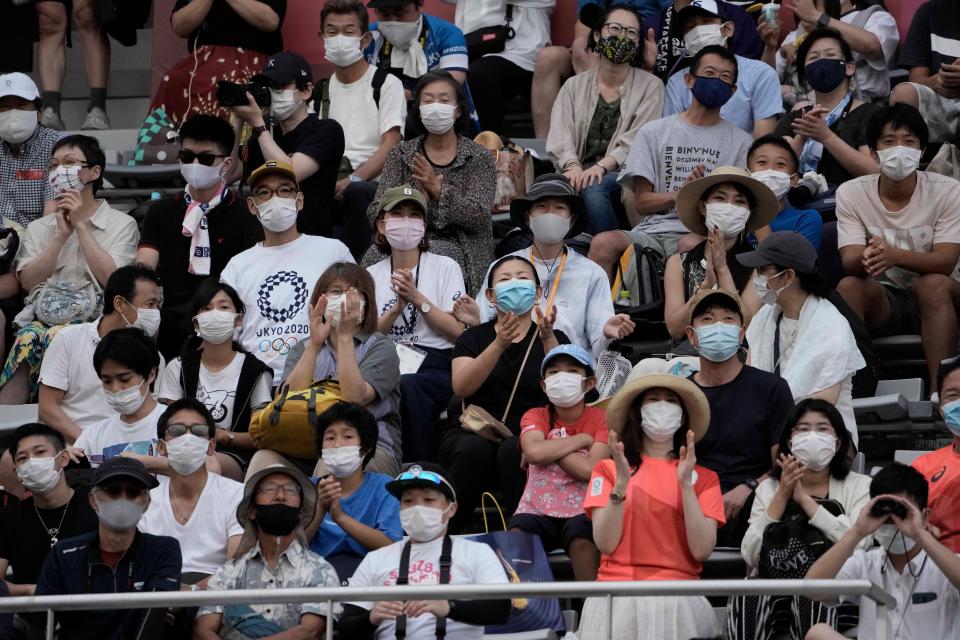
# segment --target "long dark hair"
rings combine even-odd
[[[470,112],[463,87],[447,70],[435,69],[424,74],[417,83],[413,100],[411,104],[410,118],[417,131],[426,132],[419,111],[420,102],[422,93],[426,86],[435,82],[445,82],[454,90],[458,108],[460,113],[454,124],[455,134],[462,135],[470,130],[471,125]]]
[[[824,400],[817,398],[809,398],[799,401],[788,414],[785,420],[781,435],[779,446],[779,453],[786,455],[791,453],[790,444],[794,429],[799,421],[809,413],[819,413],[826,416],[835,432],[839,442],[839,446],[829,466],[831,476],[841,481],[850,473],[851,461],[847,458],[852,439],[841,415],[835,406]],[[781,468],[775,464],[769,475],[779,480],[781,473]]]
[[[640,408],[645,397],[652,389],[647,389],[635,398],[630,409],[628,421],[620,435],[620,439],[624,446],[624,454],[629,464],[633,467],[639,468],[642,462],[641,454],[643,453],[643,433],[639,416]],[[680,448],[686,444],[686,435],[689,428],[689,418],[687,410],[682,400],[678,394],[683,412],[681,426],[673,435],[673,453],[675,457],[679,457]]]
[[[221,282],[215,277],[208,277],[202,281],[196,290],[191,302],[189,320],[192,329],[193,318],[205,308],[220,291],[224,292],[230,299],[238,314],[245,315],[246,309],[244,303],[236,290],[228,284]],[[180,354],[182,356],[201,347],[203,341],[193,330],[185,341]],[[232,341],[234,351],[246,353],[246,350],[236,341]]]

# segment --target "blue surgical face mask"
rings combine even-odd
[[[941,407],[946,425],[955,436],[960,437],[960,400],[955,400],[945,404]]]
[[[503,312],[512,312],[520,316],[530,311],[534,305],[536,298],[536,284],[530,280],[511,279],[497,284],[494,289],[496,297],[496,307]]]
[[[740,326],[722,322],[716,322],[711,324],[703,325],[696,328],[699,344],[699,351],[702,356],[713,362],[725,362],[736,354],[740,346]]]
[[[694,98],[703,106],[708,109],[720,108],[727,103],[733,94],[734,87],[719,78],[696,77],[692,91]]]

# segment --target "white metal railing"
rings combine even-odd
[[[435,599],[478,600],[525,597],[606,597],[607,603],[608,633],[612,634],[612,597],[672,596],[792,595],[834,597],[842,595],[867,597],[876,603],[876,640],[887,640],[886,609],[897,605],[896,599],[868,580],[737,580],[642,581],[630,582],[557,582],[485,585],[455,585],[265,589],[224,591],[188,591],[110,594],[109,610],[204,606],[212,605],[326,602],[330,611],[334,603],[391,600],[426,600]],[[104,594],[81,594],[0,598],[0,613],[47,612],[46,639],[54,640],[54,611],[104,610]],[[333,625],[326,626],[326,639],[332,640]]]

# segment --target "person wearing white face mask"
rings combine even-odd
[[[388,155],[381,177],[376,200],[367,210],[368,219],[373,223],[380,211],[379,205],[387,189],[410,184],[427,196],[427,224],[426,237],[435,253],[453,258],[463,271],[467,294],[479,290],[485,267],[493,258],[493,236],[489,221],[496,193],[496,173],[493,159],[486,149],[463,135],[467,127],[468,105],[461,86],[448,71],[436,70],[427,73],[418,82],[411,112],[411,118],[417,129],[426,129],[425,134],[398,144]],[[373,246],[364,256],[362,262],[366,267],[386,257]]]
[[[236,510],[243,496],[243,484],[207,470],[206,462],[214,455],[215,442],[212,436],[216,430],[212,416],[200,402],[192,398],[177,400],[166,408],[157,423],[159,453],[169,461],[169,479],[152,490],[150,504],[137,526],[141,532],[172,537],[183,541],[181,584],[195,585],[192,590],[205,589],[209,577],[228,560],[233,558],[239,545],[243,530],[236,518]],[[191,628],[178,619],[175,629]]]
[[[928,138],[928,128],[920,112],[904,103],[881,109],[871,120],[867,134],[868,143],[880,167],[880,174],[861,177],[841,185],[837,192],[837,226],[840,255],[846,276],[836,287],[841,296],[865,322],[872,335],[907,332],[920,334],[928,368],[929,390],[936,389],[939,362],[957,352],[958,312],[960,305],[960,273],[956,268],[960,254],[960,183],[949,177],[917,169]]]
[[[251,82],[270,89],[272,130],[268,128],[263,109],[248,92],[248,104],[231,108],[231,112],[253,130],[245,150],[245,175],[266,162],[275,161],[291,164],[303,196],[303,202],[298,219],[298,229],[305,234],[331,237],[332,229],[330,211],[335,208],[335,188],[341,159],[344,154],[344,130],[335,120],[319,118],[309,112],[307,103],[311,100],[314,88],[312,68],[306,59],[294,52],[282,51],[272,56],[266,63],[261,72],[251,78]]]
[[[853,526],[870,497],[870,477],[850,471],[849,449],[852,441],[840,413],[828,402],[817,398],[799,401],[788,416],[780,439],[777,463],[769,477],[757,488],[741,550],[751,576],[769,579],[801,579],[817,557],[797,550],[810,550],[807,540],[824,539],[834,544]],[[741,613],[737,637],[754,637],[753,629],[773,629],[775,633],[789,633],[791,628],[796,629],[796,637],[803,637],[813,624],[830,620],[829,611],[803,597],[747,597],[764,603],[757,608],[745,607],[744,611],[768,612],[771,616],[759,615],[751,618]],[[764,547],[765,535],[779,539],[787,522],[803,528],[787,537],[784,543]],[[872,536],[866,536],[857,547],[866,550],[871,546]],[[779,563],[786,558],[794,559],[807,558],[796,563]],[[801,612],[794,617],[792,610]]]
[[[425,196],[413,186],[403,185],[385,191],[381,200],[381,209],[375,221],[375,242],[378,249],[389,257],[367,268],[376,285],[379,331],[393,340],[402,356],[400,413],[403,426],[404,457],[408,460],[435,459],[437,452],[435,425],[453,395],[451,383],[451,354],[455,341],[465,328],[452,314],[457,300],[467,295],[460,266],[450,258],[432,253],[425,235],[427,224],[427,204]]]
[[[321,454],[321,465],[326,473],[310,480],[317,485],[317,514],[305,532],[312,551],[324,558],[334,566],[342,583],[346,584],[365,555],[369,552],[389,545],[403,537],[399,516],[399,502],[385,488],[392,478],[384,474],[368,470],[366,466],[372,460],[378,440],[377,421],[370,412],[357,404],[343,402],[335,404],[318,417],[316,428],[317,449]]]
[[[15,267],[22,287],[27,293],[24,309],[13,319],[19,329],[0,375],[0,404],[23,404],[36,395],[38,374],[43,352],[50,340],[64,325],[91,321],[99,315],[101,296],[110,276],[117,268],[134,262],[138,232],[137,223],[128,215],[112,208],[107,201],[96,199],[106,161],[97,139],[84,135],[72,135],[58,140],[48,161],[47,181],[56,193],[55,210],[30,224],[23,236]]]
[[[237,481],[242,480],[248,463],[256,449],[248,431],[252,413],[269,403],[272,398],[273,370],[254,355],[243,351],[235,340],[247,311],[237,292],[229,285],[208,278],[200,284],[191,303],[190,312],[196,334],[185,345],[181,356],[171,361],[160,377],[157,393],[160,402],[166,404],[185,398],[195,398],[207,408],[215,425],[216,457],[223,475]]]
[[[686,182],[677,195],[677,212],[682,223],[692,232],[682,239],[678,248],[684,251],[668,258],[664,275],[665,317],[670,336],[679,341],[684,337],[694,298],[698,292],[719,289],[741,297],[746,311],[745,325],[760,304],[749,285],[752,270],[744,268],[731,258],[739,252],[750,250],[747,234],[767,225],[778,211],[777,199],[769,188],[741,168],[726,166],[716,168],[709,176]]]
[[[598,552],[593,540],[590,522],[583,510],[583,499],[593,468],[602,460],[609,458],[608,435],[604,410],[586,405],[585,396],[596,386],[592,356],[579,345],[561,345],[548,352],[541,365],[542,386],[550,402],[547,406],[528,410],[521,419],[520,448],[528,464],[526,485],[518,507],[508,524],[509,530],[526,532],[541,537],[546,551],[562,549],[570,556],[575,580],[594,581],[597,572]]]
[[[960,636],[960,618],[956,615],[960,602],[960,557],[941,543],[929,525],[928,488],[926,479],[912,467],[894,462],[875,473],[869,488],[870,501],[864,506],[852,527],[813,564],[804,577],[808,580],[868,580],[896,598],[898,607],[886,609],[886,615],[877,620],[876,604],[865,598],[840,597],[840,601],[859,603],[860,609],[857,639],[864,640],[879,637],[876,623],[886,626],[887,636],[896,640],[918,640],[922,638],[951,638]],[[841,640],[845,637],[824,623],[814,627],[806,637],[810,640]],[[868,549],[858,548],[863,540],[872,536],[879,546]],[[821,599],[834,607],[837,599],[828,597]]]
[[[717,528],[726,521],[717,474],[698,462],[700,443],[710,428],[710,408],[704,395],[690,380],[667,374],[651,374],[638,377],[624,385],[606,404],[611,459],[599,462],[592,472],[583,506],[593,523],[593,537],[602,555],[597,579],[603,581],[668,580],[698,580],[703,562],[713,552],[717,539]],[[645,598],[616,598],[613,605],[612,622],[615,636],[645,640],[716,635],[716,619],[706,598],[661,596]],[[587,640],[611,637],[604,598],[589,598],[585,601],[578,637]]]
[[[747,341],[750,346],[749,362],[752,366],[781,376],[787,381],[796,402],[806,398],[821,398],[837,407],[856,447],[858,443],[858,432],[852,404],[853,375],[867,365],[858,348],[854,334],[847,320],[828,299],[832,293],[819,271],[816,251],[801,235],[789,231],[771,233],[754,251],[737,255],[736,259],[743,266],[757,270],[752,285],[763,306],[754,316],[746,332]]]
[[[490,546],[461,537],[450,537],[447,525],[458,507],[456,494],[441,466],[426,462],[416,462],[386,485],[386,490],[400,501],[400,521],[409,537],[366,554],[350,581],[350,587],[369,587],[399,584],[402,567],[409,570],[402,578],[410,585],[465,584],[506,584],[508,580],[502,564]],[[394,638],[403,619],[407,638],[427,638],[435,635],[468,640],[480,640],[483,636],[483,626],[490,624],[503,624],[509,616],[510,604],[508,599],[479,601],[449,600],[420,600],[369,602],[353,602],[345,605],[340,622],[341,633],[350,638]],[[443,567],[439,571],[422,566]]]
[[[297,228],[297,214],[303,206],[304,195],[300,192],[294,169],[288,162],[269,161],[253,172],[248,180],[251,191],[247,203],[250,214],[258,219],[263,229],[264,241],[234,256],[221,273],[220,280],[234,288],[248,311],[244,316],[237,342],[272,368],[274,372],[273,385],[279,384],[290,348],[308,337],[308,300],[312,286],[326,269],[337,261],[354,261],[347,247],[337,240],[300,233]]]
[[[21,426],[14,432],[10,450],[20,481],[32,494],[0,511],[0,571],[6,577],[11,596],[32,595],[43,564],[51,548],[57,541],[95,530],[97,526],[97,517],[89,503],[86,489],[81,486],[72,489],[66,481],[65,468],[71,462],[62,436],[46,425],[32,423]]]

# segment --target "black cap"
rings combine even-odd
[[[522,197],[516,197],[511,201],[510,210],[511,221],[520,228],[528,228],[527,215],[535,202],[546,197],[565,198],[570,205],[574,220],[568,237],[575,236],[584,230],[586,223],[586,211],[583,198],[579,195],[564,175],[557,173],[549,173],[540,176],[531,184],[526,195]]]
[[[385,485],[386,490],[399,500],[404,489],[415,488],[428,488],[437,490],[444,494],[450,501],[456,502],[456,495],[453,487],[446,478],[447,472],[441,465],[432,462],[420,461],[409,465],[393,480]]]
[[[756,250],[736,255],[737,261],[744,266],[752,268],[757,268],[769,265],[777,265],[784,268],[789,268],[799,273],[811,274],[817,272],[817,251],[804,236],[792,231],[779,231],[771,234],[759,244]]]
[[[115,456],[104,461],[96,470],[94,474],[92,484],[98,486],[117,478],[124,478],[138,482],[148,489],[156,488],[159,484],[155,477],[148,472],[142,462],[133,458]]]
[[[398,8],[415,2],[415,0],[370,0],[367,4],[367,9],[395,8]]]
[[[312,70],[307,60],[298,54],[290,51],[281,51],[270,58],[262,71],[251,78],[252,82],[269,85],[284,85],[298,81],[313,82]]]

